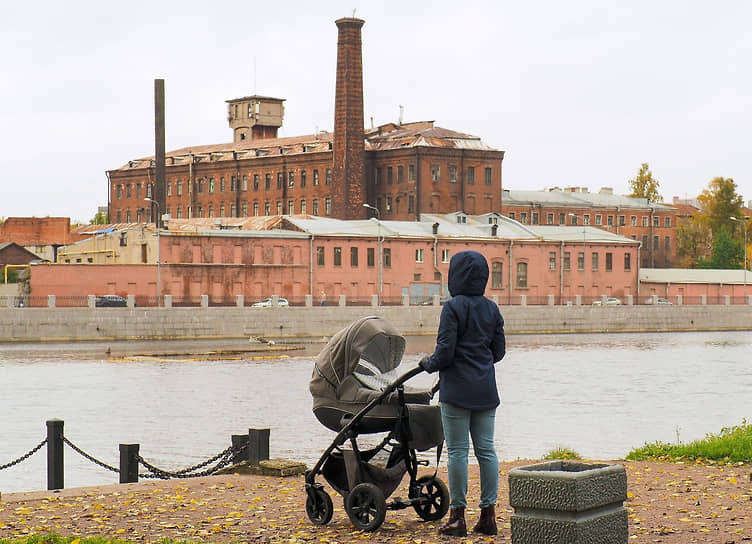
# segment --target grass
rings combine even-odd
[[[752,425],[743,419],[741,425],[722,428],[718,434],[707,434],[705,438],[687,443],[670,444],[662,442],[646,443],[643,447],[632,450],[625,459],[638,461],[642,460],[679,461],[690,460],[700,462],[723,463],[752,463]]]
[[[581,455],[575,451],[571,449],[563,447],[559,447],[546,453],[543,459],[548,460],[578,460],[583,459]]]

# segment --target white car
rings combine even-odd
[[[271,307],[273,306],[271,297],[264,300],[253,304],[252,307]],[[287,299],[279,297],[277,303],[279,307],[285,307],[289,306]]]
[[[600,305],[612,306],[621,305],[622,303],[620,299],[615,297],[607,297],[604,304],[604,301],[600,299],[593,302],[593,306],[602,306]]]

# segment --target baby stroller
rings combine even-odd
[[[332,487],[343,496],[345,509],[351,522],[360,530],[373,531],[381,527],[387,511],[412,507],[423,520],[438,520],[445,515],[449,507],[449,494],[446,486],[435,474],[418,477],[418,466],[427,466],[430,462],[417,459],[416,452],[436,448],[438,466],[444,437],[439,406],[429,404],[436,389],[419,390],[406,387],[404,383],[423,371],[419,366],[397,377],[396,371],[405,350],[405,339],[386,319],[376,316],[361,318],[336,334],[318,356],[309,388],[313,396],[313,412],[322,425],[338,433],[313,468],[305,473],[306,513],[314,524],[325,525],[332,519],[333,501],[316,478],[320,473]],[[362,450],[358,444],[359,435],[387,433],[378,446]],[[410,477],[407,499],[396,498],[387,504],[387,500],[401,482],[406,472]],[[377,454],[387,458],[385,462],[375,463]]]

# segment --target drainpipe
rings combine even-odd
[[[420,149],[416,147],[416,199],[415,220],[419,222],[420,218],[422,209],[421,203],[422,201],[421,178],[421,156]]]
[[[108,182],[108,208],[106,222],[108,224],[109,224],[113,221],[110,220],[111,216],[111,198],[112,193],[111,188],[111,180],[109,171],[105,171]],[[57,260],[53,260],[54,263]]]
[[[513,276],[512,272],[513,266],[513,249],[514,241],[510,239],[509,252],[509,278],[508,283],[509,287],[508,294],[508,300],[507,304],[511,306],[511,300],[513,281]]]
[[[314,268],[313,262],[314,256],[313,245],[315,236],[311,232],[309,243],[309,292],[312,296],[314,295],[313,284],[314,276],[313,272]]]
[[[641,248],[642,244],[640,240],[637,249],[637,261],[636,266],[637,270],[636,285],[636,295],[639,301],[640,293],[640,284],[639,275],[641,263]]]
[[[564,258],[564,249],[565,247],[563,239],[561,242],[560,257],[560,277],[559,300],[559,304],[561,304],[563,299],[563,290],[564,272],[563,268]]]
[[[620,219],[619,218],[620,208],[618,205],[616,208],[616,215],[615,219],[616,225],[616,234],[619,234]],[[626,222],[626,217],[625,219],[625,224]]]
[[[191,210],[190,217],[196,217],[196,202],[198,197],[197,194],[197,188],[194,184],[193,174],[194,176],[193,168],[193,164],[194,158],[192,152],[189,155],[189,164],[188,181],[190,189],[189,192],[190,192]]]
[[[650,258],[651,268],[655,268],[654,261],[654,244],[653,240],[654,234],[654,214],[655,210],[653,206],[651,206],[650,213],[650,235],[649,244]]]
[[[433,248],[434,257],[433,260],[433,265],[434,271],[438,273],[440,278],[440,294],[444,296],[444,288],[443,275],[438,265],[438,233],[439,223],[437,222],[432,224],[432,233],[434,241]]]

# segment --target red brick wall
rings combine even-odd
[[[0,227],[0,242],[14,242],[21,246],[46,245],[62,245],[71,242],[70,229],[70,219],[66,217],[8,217]]]

